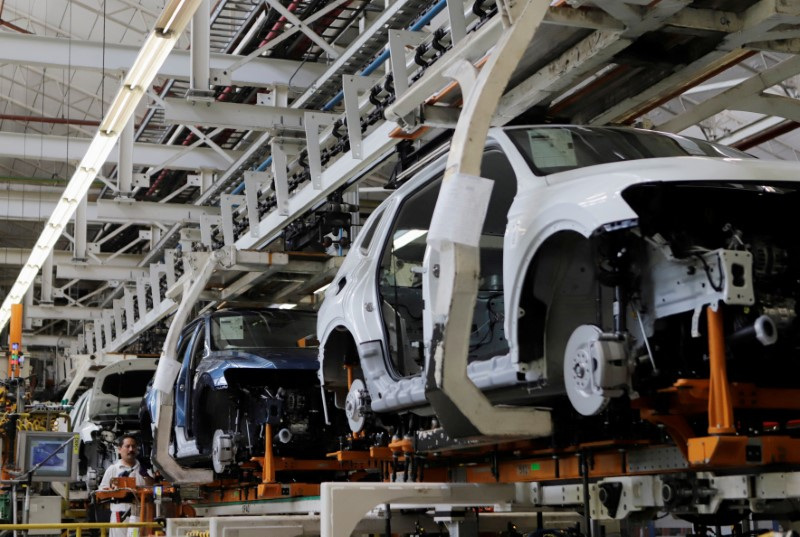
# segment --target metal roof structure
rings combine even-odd
[[[303,231],[334,205],[339,212],[352,212],[355,224],[376,205],[401,156],[446,133],[458,116],[461,92],[447,77],[447,68],[462,58],[479,66],[504,29],[494,0],[205,0],[134,113],[133,138],[119,154],[114,150],[90,190],[86,206],[59,241],[52,258],[26,299],[26,344],[94,351],[156,350],[159,328],[176,308],[183,277],[201,255],[225,250],[228,262],[205,292],[203,308],[239,301],[315,305],[314,292],[330,280],[342,258],[297,250],[268,265],[264,252],[287,252],[286,229]],[[720,141],[764,158],[797,159],[799,120],[797,76],[800,72],[800,3],[783,0],[564,0],[551,2],[544,24],[537,29],[497,111],[496,124],[514,121],[637,125]],[[7,0],[0,2],[0,298],[4,297],[102,119],[145,39],[166,5],[163,0]],[[205,70],[208,84],[195,81]]]

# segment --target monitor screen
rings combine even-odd
[[[25,473],[35,468],[32,477],[32,481],[74,481],[77,477],[79,438],[77,434],[73,433],[38,431],[19,431],[17,437],[17,467]]]

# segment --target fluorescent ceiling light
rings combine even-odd
[[[170,1],[165,7],[160,17],[156,22],[156,29],[166,34],[171,33],[180,34],[191,19],[197,6],[190,8],[186,6],[187,0]],[[190,4],[194,2],[187,2]]]
[[[427,230],[421,230],[413,229],[405,232],[398,237],[393,240],[393,249],[398,250],[414,241],[419,238],[423,237],[427,234]]]
[[[80,201],[85,197],[88,190],[117,141],[122,130],[132,117],[136,107],[174,46],[175,42],[203,0],[170,0],[156,24],[156,29],[149,34],[132,67],[110,107],[108,112],[44,228],[20,274],[0,307],[0,331],[9,322],[11,314],[11,305],[20,302],[53,249],[68,222],[72,217]]]
[[[274,303],[269,305],[269,308],[282,309],[293,309],[297,307],[297,304],[291,303]]]
[[[119,135],[134,112],[137,105],[141,98],[143,91],[139,89],[133,89],[123,84],[117,98],[112,104],[103,122],[100,127],[100,131],[108,136]]]
[[[147,90],[147,80],[153,79],[160,66],[155,68],[155,63],[161,61],[158,56],[163,55],[162,47],[165,40],[177,41],[177,37],[169,36],[163,36],[157,33],[151,33],[146,39],[142,47],[141,52],[123,80],[123,84],[132,88],[137,88],[143,90]]]

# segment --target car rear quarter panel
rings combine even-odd
[[[325,291],[325,298],[318,314],[317,329],[320,339],[319,355],[320,365],[320,380],[324,383],[325,347],[333,331],[344,328],[351,334],[357,345],[366,341],[381,340],[385,337],[379,311],[380,305],[377,290],[377,274],[382,248],[392,220],[397,209],[397,196],[393,194],[385,201],[386,207],[382,213],[368,250],[361,251],[361,240],[357,240],[331,284]],[[340,290],[340,283],[343,278],[347,281]],[[369,219],[364,226],[369,225]]]

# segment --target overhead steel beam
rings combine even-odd
[[[767,116],[774,116],[800,122],[800,100],[794,99],[786,96],[767,94],[760,94],[760,95],[745,99],[731,106],[732,109],[757,113]]]
[[[79,342],[77,337],[53,335],[29,335],[23,334],[23,343],[24,347],[35,347],[39,346],[46,347],[71,347]]]
[[[114,281],[118,282],[127,281],[135,281],[139,278],[145,277],[149,275],[149,270],[135,267],[114,267],[92,264],[60,264],[56,266],[56,277],[62,279],[77,279],[95,281]]]
[[[95,320],[102,319],[104,310],[102,308],[59,306],[31,306],[25,310],[24,314],[31,318],[70,320]]]
[[[98,71],[108,74],[118,74],[128,70],[139,52],[139,47],[97,42],[38,36],[23,34],[0,33],[0,64],[16,64]],[[239,56],[219,54],[210,54],[210,69],[227,73],[230,83],[243,86],[291,85],[296,88],[308,88],[327,67],[321,64],[278,59],[254,59],[240,66],[230,73],[229,68],[239,60]],[[173,50],[158,72],[161,76],[186,80],[190,79],[190,51]]]
[[[98,258],[104,267],[138,267],[144,258],[140,255],[126,254],[116,254],[98,253],[93,255]],[[20,266],[24,264],[30,255],[30,249],[14,248],[0,248],[0,266]],[[58,250],[54,250],[53,255],[54,264],[61,265],[73,264],[79,266],[85,266],[85,263],[77,262],[73,259],[73,253],[68,251]]]
[[[733,147],[745,151],[770,141],[772,141],[781,136],[800,128],[800,123],[789,120],[785,120],[750,136],[742,139],[731,145]],[[773,120],[778,118],[769,118]]]
[[[71,137],[0,132],[0,157],[33,159],[49,161],[80,160],[86,153],[91,141],[87,138],[75,138]],[[203,148],[186,149],[186,147],[141,143],[134,144],[132,157],[134,165],[154,167],[169,161],[169,169],[191,170],[204,169],[219,171],[227,170],[231,162],[213,149]],[[118,164],[118,155],[112,152],[106,162]],[[238,151],[225,151],[233,160],[242,154]]]
[[[95,203],[96,219],[103,222],[144,224],[149,225],[155,222],[167,225],[172,225],[176,223],[199,223],[201,216],[217,216],[221,213],[219,207],[200,206],[171,203],[159,203],[138,201],[134,202],[123,200],[108,200],[100,199]]]
[[[566,6],[557,7],[551,6],[542,23],[547,24],[577,28],[583,28],[596,30],[619,31],[624,30],[625,26],[621,22],[602,11],[597,9],[584,10]]]
[[[679,132],[726,109],[740,109],[740,103],[751,97],[755,97],[762,91],[800,73],[800,57],[795,56],[757,74],[743,82],[703,102],[685,113],[679,115],[659,125],[658,129],[667,132]]]
[[[384,115],[387,120],[393,121],[412,130],[416,128],[415,117],[408,125],[408,118],[413,116],[420,104],[450,83],[452,79],[448,74],[450,69],[462,61],[467,61],[471,63],[480,59],[496,44],[505,30],[502,17],[493,17],[476,31],[471,33],[460,42],[458,46],[447,51],[437,62],[427,69],[423,75],[389,106],[385,110]]]
[[[700,30],[722,32],[728,33],[744,29],[744,22],[742,17],[736,12],[689,8],[685,8],[666,20],[666,25],[670,26],[695,30]]]
[[[297,217],[309,209],[316,203],[385,156],[401,140],[388,136],[396,128],[394,123],[385,121],[363,140],[363,159],[355,159],[350,150],[322,172],[321,189],[317,190],[309,181],[297,188],[288,201],[288,215],[281,215],[279,211],[273,211],[257,224],[255,236],[249,233],[243,234],[236,242],[236,248],[240,250],[255,249],[267,244],[276,234]]]
[[[330,79],[336,77],[341,81],[341,69],[348,64],[353,62],[353,55],[358,53],[367,42],[375,39],[386,40],[386,25],[399,13],[406,9],[407,0],[398,0],[389,4],[377,18],[349,44],[347,50],[340,55],[332,64],[328,65],[326,70],[314,81],[314,85],[296,100],[292,105],[297,108],[301,108],[316,92],[315,88],[323,85]]]
[[[55,192],[42,190],[36,191],[28,188],[14,189],[7,188],[0,197],[0,212],[5,220],[30,221],[42,221],[49,218],[61,196]],[[87,208],[86,220],[94,220],[95,214],[94,208]]]
[[[305,128],[304,117],[308,110],[294,108],[217,102],[189,101],[174,98],[165,100],[164,118],[166,122],[185,125],[198,125],[245,130],[265,131],[276,128],[297,130],[301,130]]]
[[[793,39],[771,40],[752,42],[748,44],[748,48],[763,51],[777,52],[791,54],[800,54],[800,38],[795,38]]]
[[[701,57],[638,94],[613,106],[588,122],[595,125],[611,123],[628,123],[662,103],[679,95],[684,91],[708,79],[753,54],[749,48],[753,45],[764,47],[763,36],[776,27],[797,24],[800,13],[800,4],[793,2],[785,2],[774,0],[760,0],[738,16],[732,32],[728,34],[716,50]]]
[[[328,260],[311,261],[309,260],[296,260],[290,259],[287,265],[271,265],[258,272],[249,272],[244,275],[221,290],[219,295],[220,301],[234,300],[239,297],[245,294],[251,289],[260,283],[274,276],[277,272],[297,274],[303,275],[303,279],[313,278],[317,274],[325,270],[330,263],[334,263],[336,268],[340,265],[343,258],[332,258]]]
[[[176,223],[199,223],[201,215],[217,216],[221,213],[219,207],[199,206],[179,204],[157,203],[127,200],[107,200],[101,199],[94,203],[88,203],[85,212],[85,220],[89,222],[106,222],[113,223],[151,225],[155,222],[165,225],[172,225]],[[47,219],[55,208],[61,195],[53,192],[22,190],[6,190],[0,198],[0,212],[5,220],[30,221],[42,221]]]
[[[502,97],[495,116],[494,124],[506,124],[533,105],[549,101],[555,96],[577,83],[631,44],[630,39],[621,39],[618,33],[596,31],[572,47],[558,58],[516,86]]]
[[[315,274],[302,277],[296,286],[288,286],[269,298],[274,302],[293,302],[312,293],[324,284],[329,282],[333,279],[344,260],[344,257],[335,257],[328,260]]]
[[[338,50],[331,45],[328,41],[317,33],[309,26],[305,22],[300,20],[296,15],[277,0],[266,0],[270,7],[279,12],[284,18],[290,22],[292,26],[297,26],[305,34],[307,38],[311,40],[331,57],[336,58],[340,55]]]
[[[764,117],[730,133],[713,140],[717,143],[738,148],[738,145],[745,140],[751,140],[756,137],[760,137],[765,132],[769,132],[777,126],[787,121],[779,117]]]

